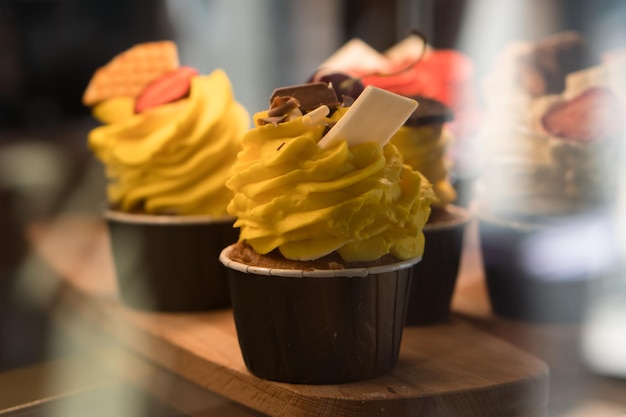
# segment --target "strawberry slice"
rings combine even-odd
[[[135,104],[135,113],[140,113],[147,109],[178,100],[188,95],[190,88],[191,78],[199,73],[195,68],[187,66],[183,66],[165,74],[148,84],[143,90],[138,97]]]
[[[624,126],[623,121],[624,114],[620,102],[614,94],[605,87],[591,87],[572,99],[556,105],[548,110],[541,120],[543,126],[546,131],[554,136],[575,141],[584,142],[612,137],[622,132]]]

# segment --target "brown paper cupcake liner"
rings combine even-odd
[[[170,216],[135,214],[124,213],[108,210],[105,214],[111,241],[111,247],[120,297],[127,306],[139,309],[155,311],[186,312],[216,309],[230,307],[230,297],[226,269],[218,260],[219,253],[223,247],[236,241],[238,237],[238,230],[233,228],[234,218],[214,219],[204,216]]]
[[[228,256],[230,248],[226,248],[219,258],[228,266],[234,317],[242,355],[248,371],[261,378],[283,382],[309,384],[338,384],[369,379],[389,372],[397,362],[402,335],[405,311],[413,266],[419,259],[378,267],[320,271],[297,271],[257,268],[232,261]]]
[[[448,319],[450,314],[450,306],[457,280],[461,258],[465,229],[472,217],[468,209],[450,204],[446,209],[448,213],[447,219],[426,224],[423,230],[425,237],[425,246],[422,261],[413,268],[413,276],[406,318],[406,325],[424,325],[440,323]]]
[[[493,312],[503,317],[536,322],[580,322],[584,317],[589,307],[590,293],[595,282],[603,277],[583,271],[574,275],[557,280],[537,274],[529,268],[528,262],[535,262],[539,260],[529,260],[524,254],[526,244],[539,234],[556,226],[547,222],[542,224],[508,221],[483,214],[479,218],[480,242],[488,294]]]

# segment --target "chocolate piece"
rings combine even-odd
[[[275,96],[272,100],[268,114],[269,117],[283,116],[296,109],[300,107],[300,103],[296,98],[288,96]]]
[[[272,103],[275,97],[284,96],[289,96],[295,98],[300,104],[300,108],[303,113],[309,112],[322,105],[327,105],[332,110],[339,106],[340,104],[334,91],[328,84],[320,82],[318,83],[312,83],[289,86],[275,89],[270,98],[270,103]]]
[[[287,115],[285,113],[285,115],[262,118],[259,118],[258,121],[259,126],[262,126],[268,124],[272,124],[276,126],[287,119]]]
[[[413,96],[411,98],[417,101],[419,105],[409,118],[404,125],[411,127],[416,127],[434,124],[441,124],[450,121],[454,119],[454,115],[451,109],[438,100],[422,96]]]
[[[537,64],[544,74],[547,94],[560,93],[565,87],[565,74],[585,68],[586,62],[586,56],[585,44],[582,38],[578,33],[571,31],[567,31],[550,36],[542,40],[537,44],[534,52],[535,60]]]
[[[574,72],[593,65],[596,63],[582,37],[574,31],[566,31],[552,35],[541,40],[537,43],[530,54],[520,58],[519,67],[519,75],[520,81],[531,94],[536,96],[561,93],[565,87],[565,78],[568,73]]]
[[[356,78],[344,73],[338,72],[332,72],[321,75],[317,81],[326,83],[334,90],[337,97],[343,101],[347,98],[354,100],[356,100],[363,91],[365,87],[358,77]]]
[[[344,107],[349,107],[353,104],[355,100],[353,97],[344,95],[342,97],[342,101],[341,106]]]

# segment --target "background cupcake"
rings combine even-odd
[[[245,109],[235,101],[229,79],[223,71],[217,70],[208,75],[199,75],[195,69],[179,65],[176,46],[170,41],[140,44],[122,53],[94,73],[82,100],[104,124],[89,133],[89,146],[104,165],[109,182],[107,217],[121,297],[127,304],[140,308],[163,310],[195,310],[227,306],[229,302],[228,288],[221,264],[217,260],[219,250],[226,244],[236,240],[236,233],[232,228],[233,218],[227,215],[226,207],[232,195],[224,185],[240,147],[240,138],[248,127],[249,117]]]
[[[450,305],[457,279],[462,251],[465,228],[471,219],[469,210],[454,204],[457,196],[456,191],[450,182],[448,167],[449,163],[446,157],[446,148],[453,139],[447,124],[454,117],[452,111],[440,101],[420,96],[413,96],[420,104],[407,121],[389,141],[397,146],[407,163],[426,177],[433,185],[433,189],[438,200],[432,205],[432,211],[424,230],[426,243],[422,262],[414,268],[414,276],[407,314],[406,323],[410,325],[438,323],[448,318],[450,311]]]
[[[340,105],[333,90],[325,82],[277,89],[272,96],[270,110],[254,115],[255,127],[245,135],[233,175],[226,184],[235,192],[228,211],[238,218],[235,225],[241,229],[239,244],[223,251],[221,260],[231,268],[230,280],[236,327],[245,363],[251,372],[263,378],[296,383],[341,383],[369,378],[391,371],[398,357],[412,265],[419,261],[424,245],[422,229],[428,217],[434,196],[427,180],[403,162],[402,156],[393,145],[385,143],[414,109],[415,101],[377,90],[384,100],[368,101],[371,96],[366,90],[349,109]],[[342,130],[336,142],[324,145],[335,129],[343,129],[347,123],[388,125],[386,137],[366,137]],[[381,112],[389,109],[387,118]],[[349,143],[350,138],[362,143]]]
[[[481,244],[490,299],[495,312],[509,317],[546,321],[578,321],[585,316],[591,290],[601,282],[613,266],[610,257],[612,234],[608,226],[608,214],[614,203],[615,178],[613,173],[619,148],[623,139],[623,106],[617,94],[618,78],[607,76],[600,84],[594,76],[602,66],[579,69],[586,66],[584,42],[575,34],[569,32],[555,35],[534,45],[520,46],[507,50],[508,61],[518,65],[508,65],[509,80],[517,80],[513,89],[498,88],[499,94],[489,94],[493,111],[480,133],[485,145],[485,162],[477,193],[476,209],[480,217]],[[547,56],[552,58],[552,74],[542,74],[536,62],[546,62]],[[504,67],[496,67],[488,81],[504,80]],[[590,258],[599,245],[606,248]],[[496,116],[503,112],[514,112],[505,117]],[[520,78],[511,78],[513,74],[527,75]],[[498,99],[503,103],[498,113]]]
[[[410,300],[406,320],[407,324],[429,324],[443,321],[448,317],[459,268],[464,231],[471,218],[467,209],[451,204],[457,200],[457,190],[452,186],[449,170],[455,164],[448,149],[455,143],[455,133],[466,137],[474,130],[477,120],[477,108],[474,104],[470,80],[472,75],[471,64],[462,54],[451,50],[435,50],[429,47],[421,35],[411,35],[382,54],[374,50],[360,40],[351,40],[320,66],[312,79],[332,82],[338,96],[357,97],[366,85],[373,85],[414,99],[420,104],[403,126],[391,137],[391,143],[397,147],[407,164],[424,175],[432,185],[438,200],[432,207],[432,212],[424,229],[426,240],[423,260],[415,267]],[[442,99],[454,107],[444,104]]]
[[[450,109],[454,117],[446,122],[446,127],[455,139],[446,146],[446,156],[452,176],[451,180],[458,193],[456,201],[461,205],[466,205],[470,198],[471,190],[477,173],[475,136],[480,123],[482,111],[475,83],[475,73],[473,61],[460,51],[453,49],[438,49],[428,44],[425,36],[416,30],[411,34],[381,53],[374,49],[358,38],[352,39],[340,48],[319,66],[312,78],[315,81],[331,81],[335,84],[337,77],[334,73],[341,73],[364,86],[371,85],[408,97],[420,97],[438,101]]]

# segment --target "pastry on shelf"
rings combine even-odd
[[[462,117],[460,111],[465,101],[460,99],[459,91],[470,91],[471,65],[463,55],[456,51],[432,49],[419,35],[411,35],[383,53],[379,53],[359,39],[351,40],[320,65],[311,79],[330,83],[340,96],[357,96],[368,83],[414,99],[419,103],[418,107],[391,139],[390,143],[396,146],[407,164],[424,175],[431,183],[438,200],[432,204],[432,212],[424,229],[426,240],[423,260],[413,269],[414,273],[406,323],[412,325],[438,323],[448,318],[460,262],[465,226],[472,220],[468,210],[456,204],[457,192],[452,183],[450,170],[453,162],[448,151],[454,140],[454,124],[457,116]]]
[[[225,210],[233,194],[224,186],[241,145],[241,137],[249,126],[249,114],[234,98],[229,78],[223,70],[217,69],[206,75],[200,75],[196,69],[179,64],[176,45],[171,40],[139,44],[121,53],[95,72],[84,93],[83,101],[103,124],[89,131],[88,144],[104,167],[108,181],[106,212],[121,298],[127,305],[143,309],[175,311],[201,310],[228,306],[230,302],[225,271],[217,260],[221,247],[238,239],[233,218]]]
[[[255,127],[245,134],[233,175],[226,183],[235,195],[227,210],[238,219],[234,225],[240,228],[239,243],[225,249],[220,259],[231,269],[231,292],[236,328],[244,360],[251,373],[263,378],[291,383],[329,384],[363,380],[387,373],[394,367],[398,357],[412,268],[421,258],[424,247],[423,229],[435,197],[430,184],[422,175],[403,162],[402,155],[388,141],[415,109],[416,101],[369,86],[348,106],[339,100],[328,84],[321,82],[279,88],[273,93],[269,109],[254,115]]]
[[[511,45],[505,50],[485,81],[486,110],[479,136],[484,148],[483,167],[476,193],[476,212],[480,218],[481,240],[488,288],[494,312],[505,316],[533,320],[558,321],[579,321],[584,317],[592,288],[599,284],[610,268],[611,260],[589,254],[599,243],[592,240],[593,236],[606,235],[599,240],[607,244],[612,240],[607,222],[608,214],[615,202],[616,170],[624,133],[623,75],[617,76],[618,61],[596,62],[590,58],[592,54],[581,36],[572,31],[552,35],[535,43],[519,43]],[[571,239],[579,233],[589,237],[570,247]]]

